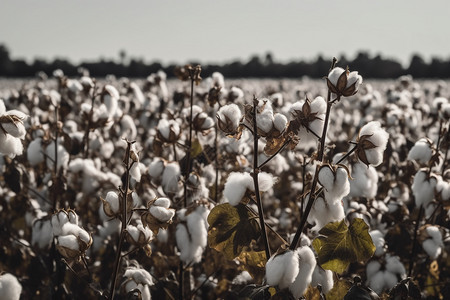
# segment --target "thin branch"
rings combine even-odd
[[[418,230],[421,218],[424,211],[423,205],[421,205],[419,209],[418,215],[416,221],[414,232],[414,236],[412,244],[412,252],[410,256],[409,266],[408,277],[411,277],[413,268],[414,267],[414,263],[416,252],[416,244],[418,232]]]
[[[129,187],[129,180],[130,162],[129,164],[131,145],[135,142],[130,142],[126,139],[127,145],[125,160],[126,171],[125,182],[125,189],[121,190],[122,194],[122,211],[121,230],[119,238],[116,256],[114,266],[114,271],[111,284],[110,291],[109,295],[111,300],[114,300],[115,288],[121,260],[121,252],[125,235],[126,230],[127,216],[127,199]]]
[[[265,161],[257,168],[260,169],[262,168],[269,162],[278,154],[291,142],[291,139],[289,137],[278,150]]]
[[[268,241],[267,233],[265,227],[264,213],[262,204],[260,196],[258,174],[259,176],[258,159],[258,135],[254,133],[253,138],[254,143],[253,152],[253,171],[252,175],[255,189],[256,200],[258,208],[258,212],[262,236],[265,249],[266,259],[268,260],[271,255],[270,247]],[[258,101],[254,95],[253,102],[253,111],[252,115],[253,119],[253,132],[257,134],[257,121],[256,117],[257,111],[256,113]]]

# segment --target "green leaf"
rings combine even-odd
[[[242,265],[245,270],[248,271],[252,278],[263,279],[265,274],[266,255],[264,250],[262,251],[256,251],[244,248],[240,254],[237,259]]]
[[[208,217],[209,230],[208,231],[208,243],[210,247],[224,254],[227,259],[231,260],[237,257],[242,251],[244,247],[248,247],[252,240],[256,240],[260,234],[260,228],[259,224],[256,220],[256,216],[247,210],[244,205],[240,204],[236,206],[232,206],[228,203],[224,203],[216,206],[211,211]]]
[[[348,228],[344,220],[328,224],[319,231],[320,236],[313,241],[313,246],[318,255],[318,261],[322,268],[334,271],[338,273],[342,273],[346,270],[350,263],[358,261],[364,261],[370,258],[374,253],[376,248],[368,232],[368,226],[361,218],[355,218]]]
[[[349,281],[344,279],[341,279],[336,282],[335,282],[333,287],[326,295],[326,299],[329,300],[339,300],[343,299],[351,287],[352,285]]]

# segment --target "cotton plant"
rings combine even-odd
[[[1,299],[18,300],[21,298],[22,288],[22,286],[17,277],[10,273],[3,273],[5,274],[0,274],[0,295]]]
[[[435,260],[441,255],[444,247],[444,245],[442,233],[439,227],[430,225],[422,229],[420,235],[420,240],[422,240],[421,244],[423,249],[430,259]]]

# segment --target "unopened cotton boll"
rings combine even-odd
[[[416,207],[424,206],[424,207],[432,201],[434,197],[435,188],[437,181],[435,177],[429,177],[427,169],[421,169],[415,174],[412,186],[412,189],[415,200]]]
[[[5,273],[5,274],[0,275],[0,299],[9,300],[19,300],[22,291],[22,287],[20,283],[15,276],[9,273]]]
[[[272,256],[266,263],[266,275],[267,283],[273,286],[278,285],[282,289],[287,287],[291,285],[295,280],[299,272],[299,256],[297,252],[289,250],[281,254]]]
[[[414,144],[414,145],[409,151],[407,159],[410,160],[415,160],[422,164],[428,164],[428,163],[432,156],[433,152],[431,147],[432,143],[431,141],[425,138],[422,138]]]
[[[304,293],[311,282],[313,273],[317,263],[313,252],[310,247],[301,247],[296,249],[295,251],[298,256],[299,261],[298,264],[299,271],[293,283],[289,287],[289,289],[293,295],[296,299],[300,298]]]

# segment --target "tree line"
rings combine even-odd
[[[164,70],[169,77],[174,77],[175,64],[163,65],[158,61],[147,63],[141,59],[132,58],[125,62],[125,53],[120,51],[120,61],[102,59],[92,62],[82,62],[78,64],[73,64],[69,60],[57,58],[51,61],[36,58],[31,64],[21,59],[11,59],[8,48],[0,43],[0,77],[33,77],[39,72],[43,72],[50,76],[55,69],[60,69],[68,76],[78,76],[81,69],[88,69],[92,77],[103,77],[110,74],[120,77],[145,77],[160,70]],[[323,76],[323,71],[330,67],[330,59],[325,59],[320,55],[313,61],[296,60],[286,63],[276,62],[270,52],[261,57],[256,54],[246,61],[237,60],[222,64],[202,64],[202,76],[208,76],[217,71],[221,73],[228,78],[297,78],[303,76],[314,78],[319,78]],[[402,75],[409,74],[416,78],[450,78],[450,59],[432,58],[430,62],[426,62],[419,54],[413,55],[408,67],[404,67],[396,60],[384,58],[380,55],[371,56],[368,52],[361,51],[352,59],[348,59],[344,56],[339,57],[339,66],[350,66],[352,70],[356,70],[366,78],[397,78]],[[194,65],[200,62],[189,62]]]

